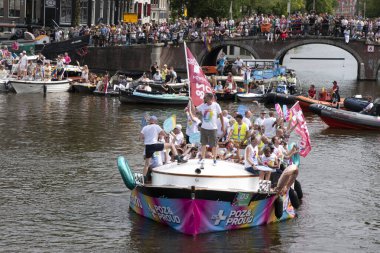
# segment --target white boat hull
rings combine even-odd
[[[260,101],[264,99],[264,94],[247,93],[243,93],[245,94],[237,94],[237,97],[239,101],[246,102],[256,101]]]
[[[27,93],[46,93],[61,92],[65,92],[69,91],[70,87],[70,79],[66,79],[68,80],[54,81],[38,81],[16,80],[10,80],[9,82],[11,86],[15,89],[16,93],[20,94]]]

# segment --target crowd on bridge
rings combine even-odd
[[[256,14],[239,19],[218,18],[214,19],[209,17],[203,18],[189,18],[185,19],[179,18],[169,22],[157,23],[152,22],[142,24],[122,23],[115,25],[98,24],[90,27],[86,26],[72,27],[68,29],[58,28],[54,30],[36,29],[33,32],[35,36],[45,34],[50,35],[53,41],[60,41],[84,35],[91,35],[90,45],[103,47],[106,46],[123,46],[135,44],[145,44],[164,43],[165,46],[169,44],[177,46],[184,41],[203,41],[206,43],[211,43],[215,41],[222,41],[229,38],[245,37],[250,36],[257,36],[272,42],[280,40],[284,41],[289,37],[311,35],[320,36],[345,37],[347,42],[351,39],[361,39],[376,43],[380,43],[380,18],[371,18],[353,17],[349,18],[327,14],[302,13],[296,13],[287,17],[268,14]]]

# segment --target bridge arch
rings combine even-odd
[[[337,47],[347,52],[353,56],[356,60],[358,65],[357,72],[358,70],[357,77],[359,80],[361,70],[363,67],[364,62],[362,58],[358,52],[349,46],[349,44],[346,44],[342,42],[334,40],[319,39],[317,40],[311,40],[293,41],[289,44],[283,47],[276,53],[275,58],[279,60],[282,64],[283,59],[288,52],[292,49],[302,46],[306,45],[315,44],[329,45],[332,46]]]
[[[259,59],[260,58],[258,53],[250,46],[246,44],[239,41],[226,41],[222,42],[212,43],[210,51],[204,50],[203,50],[201,55],[198,56],[199,62],[201,66],[206,65],[215,65],[217,59],[218,53],[219,55],[220,50],[227,46],[232,46],[241,48],[245,50],[251,54],[255,59]]]

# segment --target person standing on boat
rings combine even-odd
[[[58,80],[61,80],[64,72],[64,59],[62,55],[59,55],[57,60],[57,64],[56,66],[57,70],[57,74]]]
[[[200,105],[195,108],[190,97],[191,106],[193,111],[197,111],[201,113],[202,117],[201,134],[201,146],[202,144],[201,153],[201,158],[200,163],[205,159],[207,145],[212,148],[212,153],[214,162],[213,163],[214,167],[216,165],[217,149],[217,118],[219,117],[221,121],[222,127],[221,129],[224,133],[225,129],[224,122],[220,105],[214,101],[214,95],[211,93],[206,93],[204,97],[204,103]]]
[[[337,83],[337,81],[333,81],[332,94],[332,102],[334,106],[335,104],[337,108],[339,108],[340,96],[339,91],[339,87]]]
[[[28,59],[25,51],[22,53],[20,53],[19,68],[19,78],[23,79],[22,78],[26,77],[27,73]]]
[[[65,52],[64,57],[64,63],[65,65],[69,65],[71,63],[71,59],[67,52]]]
[[[170,148],[176,159],[179,163],[183,163],[188,162],[179,157],[177,151],[173,143],[162,143],[158,142],[159,136],[169,136],[165,132],[157,123],[157,117],[152,115],[149,119],[149,124],[143,127],[140,133],[140,139],[144,140],[145,150],[145,164],[143,172],[143,176],[147,176],[148,170],[153,154],[157,151],[162,151]]]
[[[266,114],[265,110],[262,110],[260,114],[260,117],[255,120],[254,125],[261,126],[262,126],[265,119]]]
[[[272,111],[269,112],[269,117],[264,119],[263,123],[262,124],[264,127],[264,131],[265,129],[264,135],[268,138],[272,138],[276,133],[276,128],[277,120],[274,116],[274,112]]]

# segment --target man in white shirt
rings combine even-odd
[[[221,109],[218,103],[214,102],[214,95],[211,93],[206,93],[204,97],[204,103],[196,107],[196,110],[202,114],[201,137],[202,153],[202,157],[200,163],[205,158],[206,154],[206,146],[212,147],[212,152],[214,161],[213,165],[216,166],[217,144],[218,141],[217,136],[217,118],[219,117],[221,124],[221,131],[223,132],[225,131],[225,127]],[[195,106],[191,103],[193,108]]]
[[[255,120],[254,124],[260,126],[262,126],[265,119],[265,117],[266,113],[263,109],[260,114],[260,117]]]
[[[252,125],[251,120],[250,120],[252,116],[252,112],[248,110],[249,111],[246,111],[244,116],[243,119],[243,123],[245,123],[249,129],[253,126]]]
[[[182,163],[187,162],[180,157],[179,157],[173,143],[166,143],[158,142],[159,136],[160,135],[168,136],[167,135],[160,126],[156,124],[157,122],[157,117],[151,116],[149,120],[149,124],[142,129],[140,135],[140,139],[144,139],[145,151],[145,164],[143,172],[144,176],[147,176],[148,170],[153,154],[157,151],[162,151],[166,149],[170,148],[176,159],[178,163]]]
[[[218,118],[217,121],[217,138],[222,141],[224,141],[227,133],[228,131],[222,131],[222,124],[220,118]],[[224,125],[225,130],[227,130],[227,128],[229,124],[229,119],[227,118],[228,112],[227,110],[223,110],[222,114],[224,123],[223,125]]]
[[[236,67],[239,75],[241,74],[241,70],[243,66],[244,63],[243,60],[240,59],[240,57],[237,57],[234,63],[234,64]]]
[[[265,129],[264,135],[269,138],[272,138],[276,133],[276,123],[277,119],[274,116],[274,112],[272,111],[270,112],[269,113],[269,117],[267,118],[263,121],[264,131]]]

